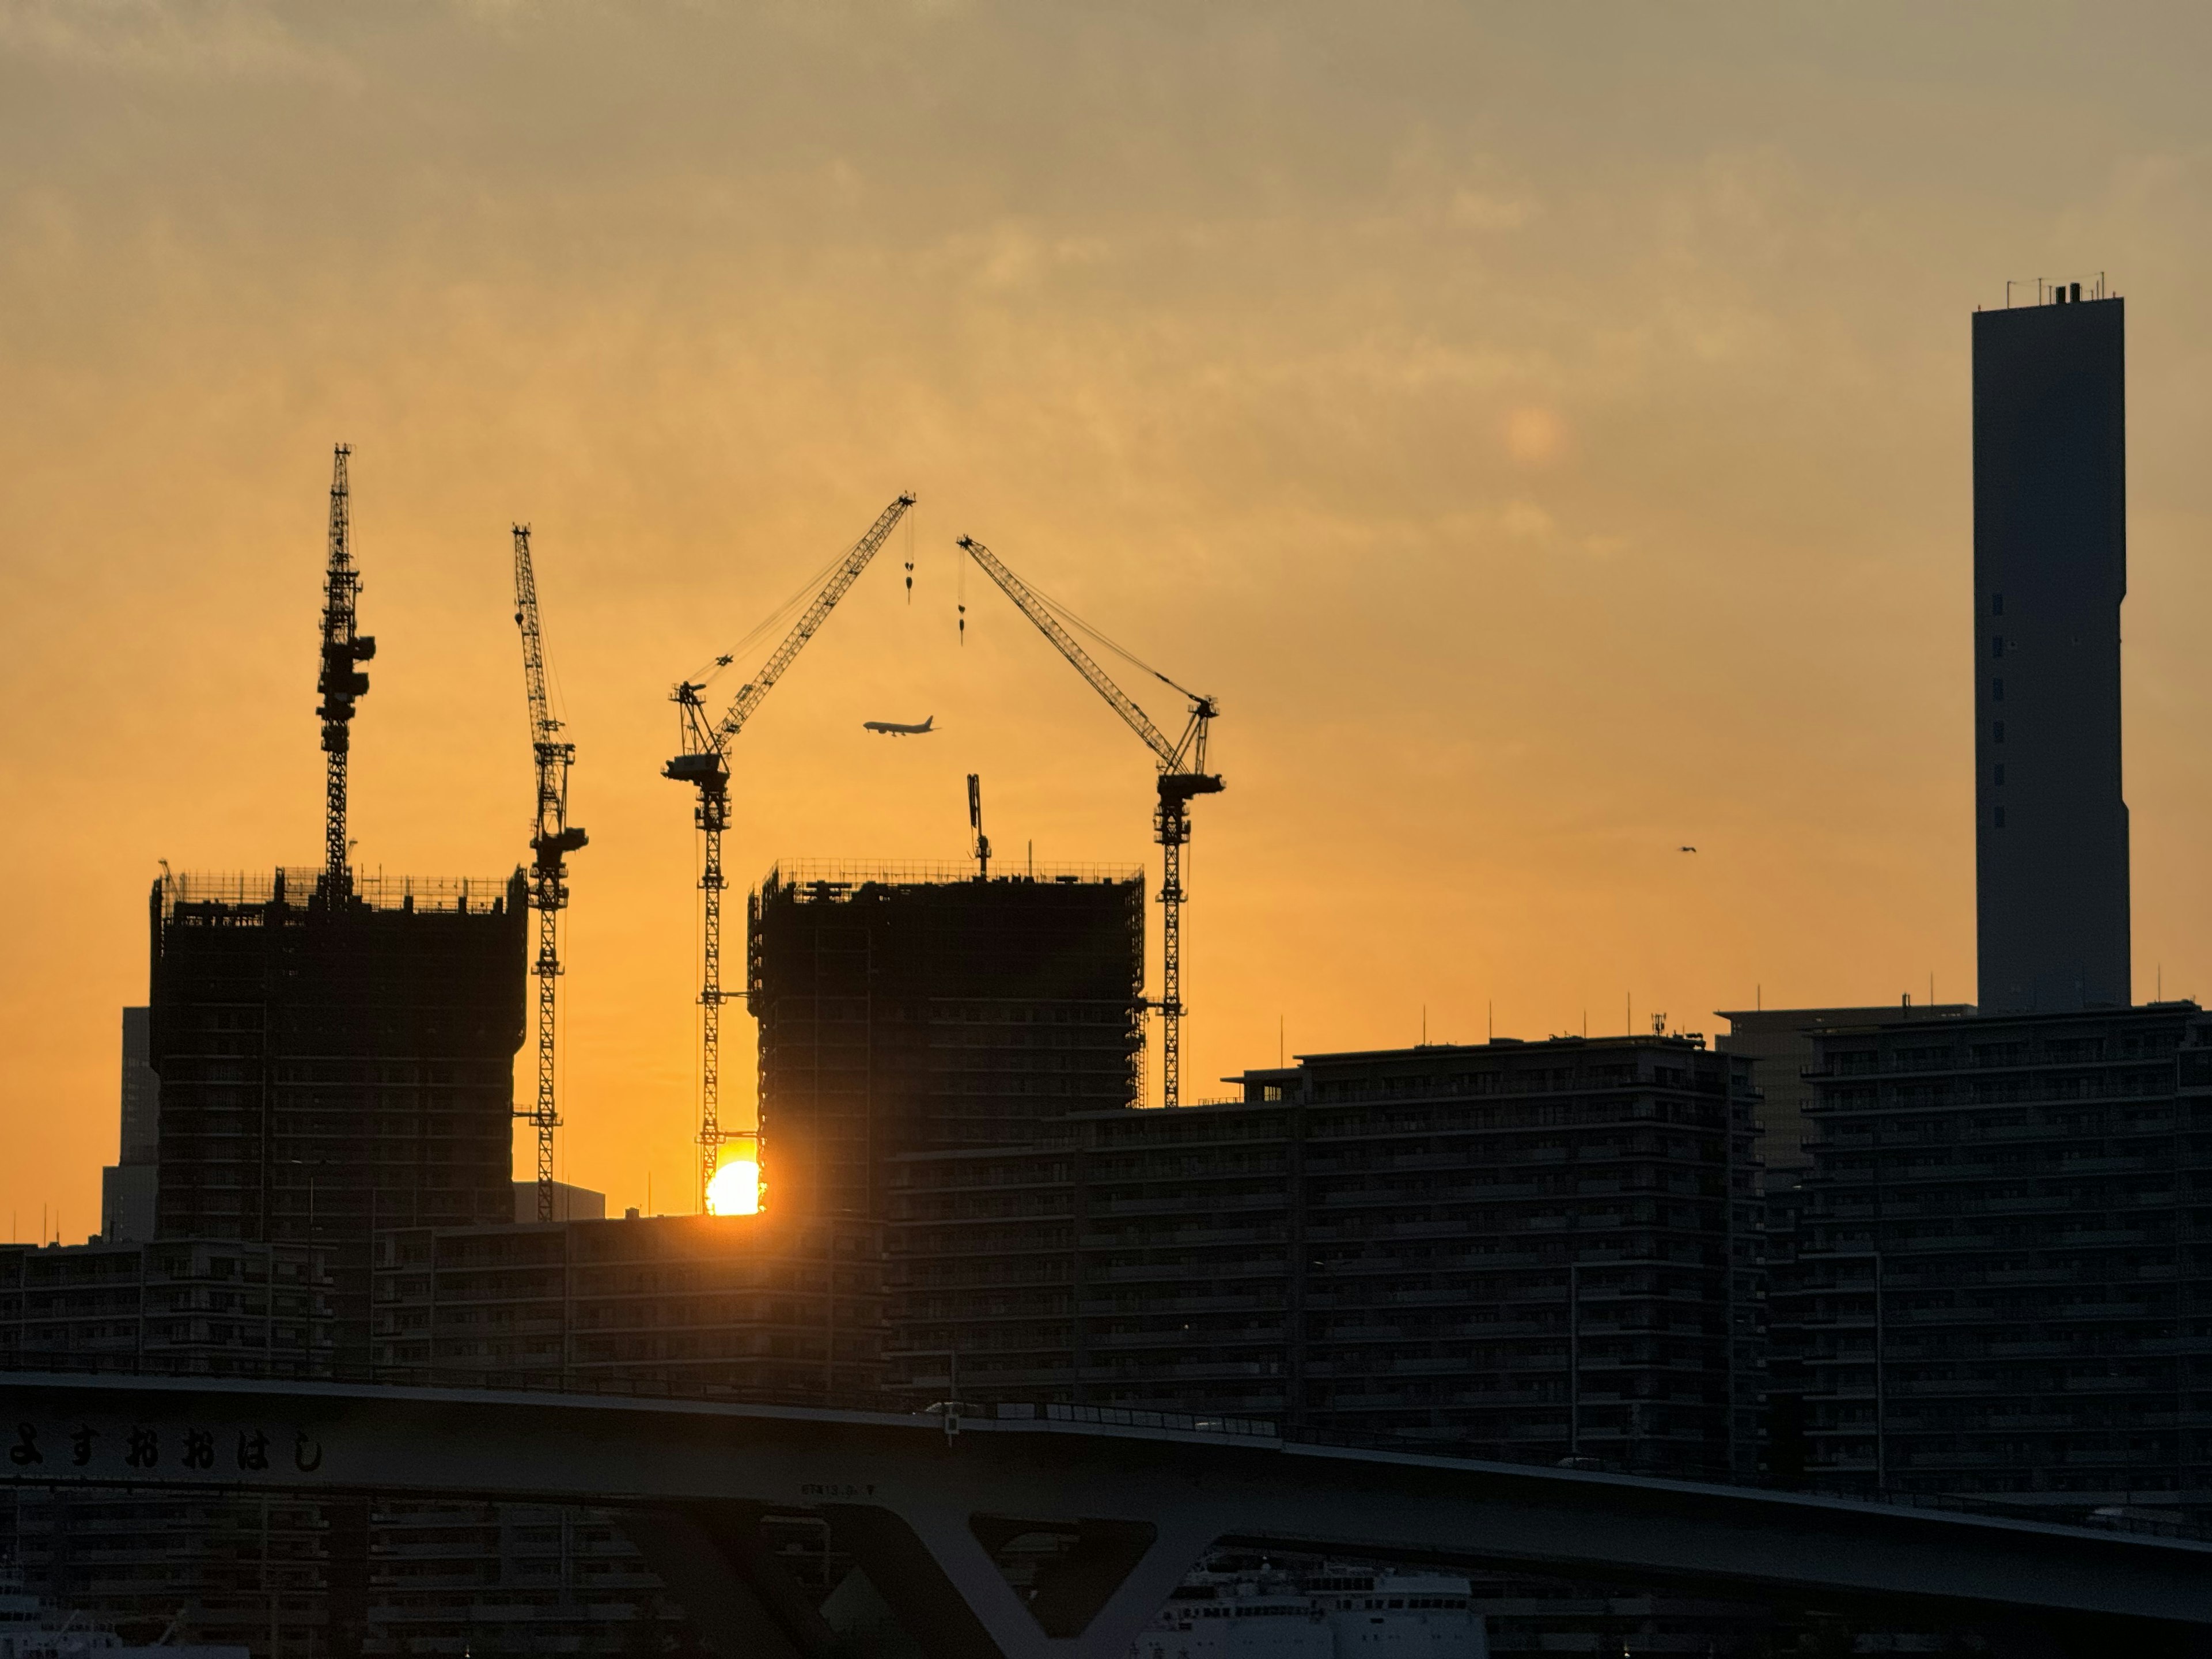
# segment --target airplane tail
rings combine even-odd
[[[926,718],[920,729],[923,732],[930,732],[933,727],[933,714]]]

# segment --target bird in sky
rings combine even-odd
[[[1687,854],[1695,854],[1698,849],[1693,846],[1685,845],[1679,848],[1680,852]]]

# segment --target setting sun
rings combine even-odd
[[[760,1192],[759,1167],[757,1159],[738,1157],[721,1164],[708,1187],[707,1203],[708,1213],[719,1216],[747,1215],[758,1213]]]

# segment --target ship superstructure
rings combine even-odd
[[[1287,1565],[1218,1556],[1188,1577],[1131,1650],[1130,1659],[1488,1659],[1485,1622],[1471,1604],[1469,1581],[1462,1575],[1340,1563]]]

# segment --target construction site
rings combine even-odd
[[[1161,1097],[1179,1100],[1181,860],[1193,798],[1222,787],[1204,768],[1213,700],[1191,694],[1181,737],[1171,738],[1109,677],[1060,614],[979,542],[959,544],[1144,744],[1155,767],[1166,975],[1158,995],[1145,987],[1148,880],[1137,866],[993,866],[979,778],[969,776],[969,864],[773,866],[746,899],[741,996],[759,1024],[757,1106],[721,1098],[723,846],[740,732],[914,505],[904,494],[763,629],[774,647],[717,714],[707,696],[735,652],[674,688],[684,743],[663,775],[691,787],[701,845],[697,1182],[678,1214],[603,1218],[599,1194],[557,1182],[562,917],[586,832],[568,817],[574,745],[555,714],[529,526],[511,527],[514,609],[535,785],[526,851],[503,878],[365,875],[349,829],[351,738],[377,642],[360,627],[348,447],[332,455],[315,714],[325,768],[324,858],[254,875],[164,872],[150,892],[147,1007],[125,1013],[125,1130],[100,1236],[86,1246],[0,1252],[0,1364],[498,1387],[648,1389],[828,1406],[885,1401],[885,1225],[902,1159],[1036,1142],[1062,1121],[1142,1103],[1148,1021],[1161,1021]],[[274,1654],[659,1651],[684,1623],[611,1516],[441,1504],[298,1504],[280,1514],[223,1500],[94,1507],[25,1498],[0,1515],[0,1546],[44,1592],[131,1632],[161,1626]],[[817,1522],[779,1522],[823,1594],[836,1578]]]
[[[162,1080],[155,1236],[331,1247],[343,1280],[365,1273],[370,1240],[380,1228],[511,1219],[512,1063],[524,1037],[525,884],[520,873],[506,881],[354,883],[337,896],[315,871],[278,871],[268,879],[176,877],[155,888],[149,994],[153,1065]],[[362,1307],[346,1311],[349,1330],[363,1324],[366,1280]]]
[[[1748,1478],[1758,1461],[1752,1097],[1746,1076],[1683,1039],[1346,1054],[1245,1074],[1241,1101],[1194,1104],[1183,1088],[1182,915],[1194,800],[1223,790],[1206,753],[1218,704],[1135,659],[1038,592],[975,538],[957,544],[1146,749],[1158,869],[994,859],[979,776],[968,775],[969,858],[957,863],[775,863],[745,896],[739,984],[724,984],[725,841],[746,726],[915,505],[905,493],[749,640],[765,653],[746,678],[742,645],[673,687],[682,745],[660,772],[689,789],[698,848],[696,1182],[668,1214],[604,1215],[600,1194],[558,1182],[563,917],[586,833],[568,813],[576,748],[556,714],[529,527],[509,532],[534,790],[526,848],[505,878],[365,876],[348,831],[349,737],[375,641],[359,631],[344,447],[331,478],[317,715],[326,768],[325,859],[254,877],[165,872],[153,892],[143,1051],[125,1053],[126,1132],[100,1243],[0,1253],[0,1364],[471,1388],[638,1391],[832,1407],[1202,1413],[1296,1431],[1672,1474]],[[616,1511],[421,1501],[74,1503],[32,1496],[0,1512],[0,1541],[40,1592],[131,1633],[174,1628],[262,1655],[665,1654],[698,1638]],[[761,1516],[761,1539],[855,1651],[903,1651],[821,1516],[797,1506]],[[722,1012],[740,996],[758,1028],[749,1088],[725,1099]],[[1181,726],[1162,726],[1104,669],[1094,645],[1182,699]],[[1160,914],[1159,980],[1146,985],[1147,920]],[[1523,1634],[1540,1649],[1559,1621],[1534,1616]]]
[[[1244,1432],[1572,1469],[1957,1503],[2074,1523],[2212,1515],[2212,1389],[2178,1340],[2209,1294],[2186,1206],[2212,1106],[2212,1017],[2188,1000],[2135,1007],[2081,966],[2124,929],[2125,848],[2091,823],[2106,903],[2069,933],[1999,843],[2033,827],[2024,790],[1982,820],[1986,927],[2057,953],[2002,980],[2026,1007],[1764,1008],[1712,1047],[1655,1015],[1649,1032],[1277,1054],[1235,1079],[1241,1098],[1201,1103],[1184,1090],[1182,930],[1194,801],[1224,789],[1207,753],[1218,703],[1130,655],[965,536],[956,544],[1145,748],[1157,865],[1042,866],[994,856],[979,775],[967,775],[969,858],[939,864],[775,863],[750,890],[725,964],[725,843],[749,725],[915,505],[904,492],[738,645],[673,684],[680,743],[658,771],[684,787],[696,841],[696,1107],[680,1213],[604,1215],[601,1194],[556,1181],[568,862],[590,843],[568,812],[576,748],[556,714],[528,526],[509,532],[534,798],[511,875],[461,880],[364,876],[348,832],[349,735],[376,643],[359,629],[345,448],[331,480],[316,713],[325,766],[324,859],[253,877],[167,873],[153,888],[146,1017],[125,1016],[118,1161],[97,1243],[0,1249],[0,1364],[512,1389],[612,1390],[937,1414],[951,1438],[977,1413]],[[264,1655],[671,1653],[699,1640],[626,1519],[599,1508],[358,1499],[73,1501],[28,1490],[0,1511],[0,1545],[43,1594],[134,1633],[180,1630]],[[1471,1574],[1455,1607],[1488,1620],[1489,1651],[1756,1652],[1774,1607],[1680,1604],[1507,1572]],[[824,1513],[797,1502],[759,1515],[756,1537],[848,1651],[902,1653]],[[2100,356],[2118,422],[2118,319],[2073,294],[2008,321],[1989,395],[2037,415],[1978,444],[2045,431],[2066,391],[2008,389],[2043,337]],[[2008,657],[2011,765],[2026,763],[2033,711],[2087,689],[2117,708],[2115,661]],[[2041,567],[1993,540],[1977,661],[2003,657]],[[758,1026],[748,1087],[726,1097],[722,1012],[739,996]],[[2113,441],[2067,451],[2084,501],[2118,500]],[[1182,721],[1157,722],[1101,663],[1110,655],[1179,700]],[[2051,471],[2033,445],[1985,463],[1995,489]],[[2117,786],[2117,747],[2087,744],[2100,779]],[[1158,906],[1160,969],[1146,982],[1148,916]]]
[[[153,889],[146,1036],[129,1146],[112,1186],[151,1200],[151,1226],[116,1209],[104,1232],[327,1248],[337,1367],[368,1367],[369,1263],[377,1236],[558,1220],[560,920],[569,902],[569,859],[589,843],[568,811],[575,747],[554,714],[530,527],[511,527],[514,598],[535,784],[526,860],[504,879],[366,876],[348,830],[350,737],[377,644],[360,626],[348,447],[333,453],[315,710],[325,769],[324,861],[256,876],[164,872]],[[915,505],[903,493],[790,605],[753,633],[774,646],[716,715],[707,695],[738,653],[675,685],[684,746],[662,773],[692,787],[702,852],[697,1213],[884,1219],[890,1161],[907,1153],[1027,1143],[1042,1122],[1142,1103],[1147,1018],[1161,1018],[1163,1101],[1179,1100],[1181,851],[1189,838],[1188,801],[1222,787],[1204,768],[1213,700],[1193,694],[1182,736],[1171,740],[1103,670],[1056,611],[978,541],[958,544],[1142,742],[1156,763],[1165,946],[1162,995],[1145,991],[1146,878],[1138,867],[993,868],[979,778],[967,777],[973,866],[775,866],[747,899],[744,998],[759,1024],[757,1105],[726,1115],[721,1094],[723,840],[740,733]],[[534,1061],[524,1080],[513,1060],[527,1041]],[[509,1150],[519,1122],[532,1155]]]
[[[800,865],[773,869],[748,901],[748,1004],[759,1025],[758,1080],[763,1207],[788,1206],[806,1215],[883,1216],[891,1161],[906,1153],[1024,1144],[1068,1113],[1124,1109],[1140,1098],[1145,879],[1140,870],[1060,870],[981,878],[955,869],[863,870]]]

